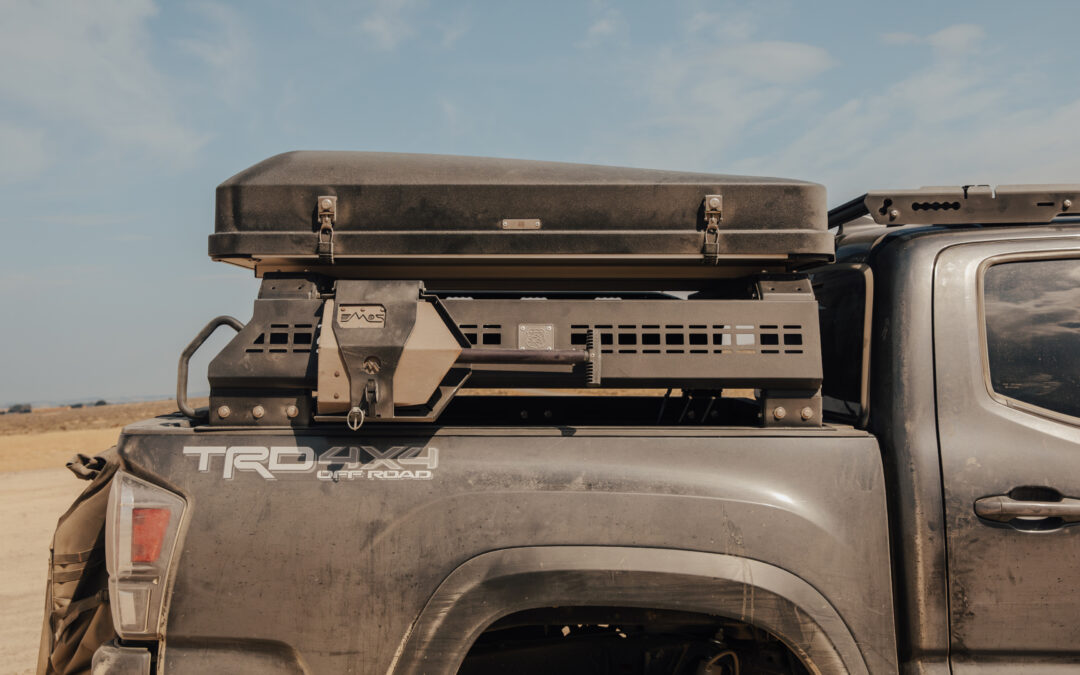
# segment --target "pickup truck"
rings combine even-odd
[[[103,517],[109,588],[97,635],[57,656],[66,625],[46,618],[41,673],[92,660],[94,673],[516,673],[765,674],[846,673],[1061,673],[1080,667],[1080,528],[1080,331],[1080,223],[1069,215],[1080,207],[1078,186],[968,186],[868,193],[828,213],[836,259],[807,268],[820,324],[822,423],[800,426],[819,410],[795,401],[644,393],[616,397],[521,390],[455,397],[436,422],[256,428],[246,422],[212,426],[179,414],[133,424],[123,431],[114,454],[86,467]],[[74,596],[105,598],[103,571]],[[354,309],[349,320],[382,321],[369,309]],[[211,401],[214,420],[236,415]],[[439,294],[451,315],[463,301]]]

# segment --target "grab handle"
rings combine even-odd
[[[230,326],[238,332],[244,327],[243,323],[231,316],[223,315],[215,318],[208,323],[185,348],[180,357],[178,367],[176,402],[181,413],[192,419],[197,419],[196,410],[188,403],[187,394],[188,373],[190,359],[194,354],[217,328],[223,325]]]

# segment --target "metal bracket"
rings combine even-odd
[[[762,277],[755,281],[754,288],[756,296],[763,300],[796,301],[816,301],[810,280],[806,278],[792,278]]]
[[[1007,223],[1048,223],[1061,216],[1074,215],[1080,202],[1080,185],[966,185],[955,187],[926,187],[916,190],[870,191],[863,200],[866,211],[878,224],[891,225],[930,224],[935,225]]]
[[[599,387],[602,381],[601,364],[601,358],[602,350],[600,346],[599,336],[595,328],[589,328],[586,338],[586,349],[588,360],[586,363],[586,374],[587,378],[586,385],[589,387]]]
[[[542,223],[540,219],[532,218],[524,219],[505,219],[501,220],[501,228],[504,230],[536,230],[541,229]]]
[[[704,212],[706,227],[702,251],[706,261],[715,264],[719,255],[719,224],[722,219],[722,210],[723,200],[722,195],[716,194],[704,196]]]
[[[367,410],[375,410],[376,406],[379,401],[379,391],[378,382],[373,379],[369,379],[367,382],[363,392],[363,400],[360,406]]]
[[[763,390],[760,395],[762,423],[763,427],[820,427],[822,423],[822,400],[820,391],[791,391]]]
[[[317,221],[319,226],[317,252],[320,264],[334,264],[334,232],[333,227],[336,220],[336,214],[337,196],[318,196],[317,201]]]

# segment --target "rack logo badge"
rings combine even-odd
[[[386,318],[386,311],[384,305],[338,305],[338,324],[343,327],[350,328],[356,327],[363,328],[384,328]]]
[[[431,480],[438,466],[439,452],[436,447],[393,446],[383,450],[370,446],[338,446],[318,454],[310,447],[296,446],[188,446],[183,449],[184,455],[197,458],[199,471],[205,473],[216,471],[220,465],[223,480],[233,480],[239,472],[251,472],[269,481],[285,478],[314,475],[317,480],[335,482],[361,480]],[[216,460],[222,458],[220,464]]]

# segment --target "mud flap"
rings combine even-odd
[[[64,675],[90,672],[93,654],[101,644],[116,638],[108,601],[108,577],[105,562],[105,524],[110,482],[122,462],[115,447],[95,457],[78,454],[66,465],[79,479],[91,481],[68,510],[59,518],[51,548],[43,627],[37,669],[38,675]]]

